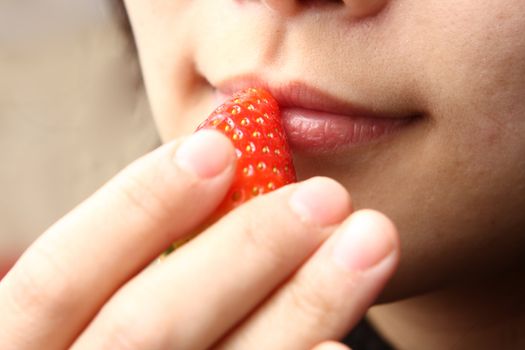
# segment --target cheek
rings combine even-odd
[[[428,28],[433,48],[427,47],[427,62],[421,72],[426,94],[427,109],[430,113],[433,124],[415,170],[422,179],[409,187],[409,198],[402,209],[397,209],[394,204],[390,209],[401,223],[407,260],[394,286],[418,285],[415,276],[428,275],[428,269],[434,271],[430,285],[437,285],[470,277],[485,277],[488,271],[498,271],[519,262],[525,240],[522,232],[525,222],[522,214],[525,209],[525,114],[525,21],[525,2],[510,1],[515,7],[462,1],[456,4],[457,8],[445,14],[435,9],[436,19],[430,20]]]
[[[525,2],[516,0],[507,2],[434,0],[422,2],[408,0],[399,2],[399,12],[410,13],[411,26],[400,18],[397,28],[398,37],[406,39],[407,44],[404,48],[405,66],[417,67],[412,73],[429,119],[427,131],[406,143],[405,154],[410,155],[394,163],[388,159],[384,161],[386,177],[372,173],[347,179],[356,204],[380,209],[394,219],[402,236],[402,259],[400,270],[388,289],[387,298],[392,299],[430,290],[471,277],[483,278],[519,263],[523,256],[525,216],[525,93]]]
[[[462,127],[472,124],[481,129],[491,129],[498,127],[509,129],[523,129],[525,118],[521,117],[525,108],[525,22],[525,2],[516,0],[498,4],[482,1],[461,1],[455,5],[447,6],[441,2],[442,9],[435,8],[438,19],[429,23],[429,34],[432,48],[428,47],[427,63],[422,78],[428,82],[426,87],[429,104],[428,109],[440,116],[444,116],[442,121],[448,124],[455,123]]]
[[[188,119],[182,106],[203,104],[201,100],[196,96],[189,94],[195,85],[202,84],[195,77],[192,60],[193,52],[193,40],[188,39],[194,12],[199,9],[201,2],[186,0],[126,0],[126,5],[133,30],[138,49],[144,81],[153,113],[161,138],[165,141],[193,130],[194,126],[185,124]]]
[[[442,170],[465,194],[466,199],[473,198],[472,208],[482,208],[478,216],[483,219],[482,209],[504,216],[503,207],[512,212],[512,203],[522,203],[525,195],[521,184],[525,182],[525,137],[525,49],[525,17],[525,3],[521,1],[509,1],[504,4],[482,1],[462,1],[456,4],[459,8],[448,16],[446,22],[441,23],[441,30],[437,32],[436,46],[427,69],[428,79],[434,83],[429,87],[429,108],[434,115],[435,131],[428,141],[435,144],[431,149],[440,150],[447,156],[436,152],[435,159],[443,159]]]

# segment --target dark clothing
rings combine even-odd
[[[394,350],[394,348],[386,343],[381,337],[367,322],[363,320],[344,338],[342,342],[347,345],[353,350]]]

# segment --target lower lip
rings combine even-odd
[[[353,116],[345,115],[294,107],[281,107],[281,114],[282,120],[291,148],[296,152],[314,155],[330,154],[377,141],[392,133],[414,118],[388,118]],[[216,90],[215,98],[217,103],[221,104],[231,96]]]
[[[330,113],[299,108],[285,108],[281,110],[283,125],[286,131],[290,145],[295,151],[314,154],[323,154],[346,150],[353,147],[370,143],[378,140],[393,132],[407,123],[411,119],[362,117],[334,114]]]

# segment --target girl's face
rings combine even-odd
[[[289,129],[311,125],[315,130],[300,129],[304,134],[293,139],[298,176],[302,179],[315,175],[331,176],[344,184],[351,194],[356,208],[369,207],[383,211],[398,225],[402,242],[402,260],[399,272],[387,290],[387,298],[399,298],[434,289],[467,278],[486,277],[518,263],[525,243],[525,73],[525,2],[521,0],[496,1],[486,0],[399,0],[381,1],[385,6],[358,19],[352,16],[351,4],[361,0],[332,1],[183,0],[126,0],[127,6],[138,45],[145,81],[160,134],[166,140],[191,132],[216,105],[216,89],[227,91],[250,84],[264,85],[277,94],[291,115]],[[316,143],[309,137],[322,129],[336,124],[340,130],[353,125],[356,113],[358,126],[369,125],[367,132],[387,129],[391,132],[377,138],[364,138],[358,146],[328,130]],[[371,115],[389,118],[386,122],[372,119]]]

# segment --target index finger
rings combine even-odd
[[[63,348],[70,344],[105,302],[120,286],[146,266],[172,242],[188,233],[207,217],[225,195],[233,176],[235,154],[230,141],[218,132],[205,130],[193,135],[183,143],[175,142],[162,147],[132,164],[95,194],[45,232],[26,252],[0,285],[0,348],[33,349],[45,344],[49,348]]]

